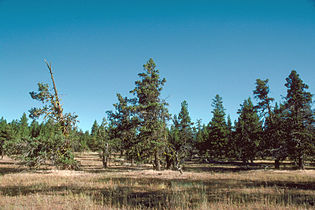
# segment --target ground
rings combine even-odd
[[[103,169],[101,161],[96,153],[80,153],[75,155],[82,165],[80,171],[58,170],[48,165],[36,170],[31,170],[6,156],[0,162],[0,209],[141,209],[145,208],[158,209],[281,209],[315,209],[315,170],[309,166],[307,170],[293,170],[288,166],[279,170],[273,170],[270,162],[258,162],[251,166],[247,167],[234,163],[225,163],[199,164],[191,162],[185,165],[183,175],[176,171],[167,170],[161,171],[153,171],[149,165],[131,166],[118,157],[113,161],[108,169]]]

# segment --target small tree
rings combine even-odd
[[[262,130],[262,125],[255,109],[250,98],[245,100],[238,112],[240,115],[236,124],[236,133],[235,135],[238,148],[238,154],[240,159],[245,163],[249,160],[253,163],[254,158],[256,157],[260,141],[261,134]]]
[[[185,159],[191,156],[193,145],[193,131],[191,126],[193,125],[190,118],[188,110],[188,104],[185,100],[181,104],[181,110],[177,118],[176,114],[173,121],[174,125],[171,128],[169,132],[169,144],[167,150],[167,168],[169,168],[171,163],[177,170],[182,171],[182,165]]]
[[[109,120],[109,125],[108,129],[109,137],[111,141],[115,141],[115,147],[121,152],[121,156],[125,151],[126,158],[131,161],[133,165],[135,160],[139,160],[138,155],[137,143],[138,141],[136,137],[136,132],[138,120],[136,116],[134,116],[132,109],[132,104],[134,104],[134,99],[128,99],[127,97],[123,97],[117,93],[118,103],[114,104],[115,111],[107,111],[107,115]]]

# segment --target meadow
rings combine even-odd
[[[189,162],[185,165],[183,174],[172,170],[153,171],[150,165],[143,164],[132,166],[118,157],[112,161],[109,169],[103,169],[101,161],[97,153],[77,153],[76,158],[82,163],[80,171],[59,170],[49,165],[36,170],[31,170],[19,163],[7,157],[0,160],[0,209],[246,209],[315,209],[315,167],[309,164],[306,170],[292,170],[292,166],[288,162],[282,166],[281,170],[272,170],[272,162],[261,161],[249,166],[245,166],[235,163],[220,163],[202,164],[195,162]]]

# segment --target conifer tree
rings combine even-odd
[[[185,100],[181,104],[181,110],[178,116],[178,118],[175,114],[173,122],[174,124],[171,128],[169,137],[169,141],[170,145],[173,148],[169,148],[173,151],[172,157],[173,163],[174,168],[175,168],[181,171],[182,165],[185,159],[186,159],[190,156],[191,156],[193,144],[193,131],[191,126],[193,125],[190,118],[188,110],[188,104]]]
[[[138,116],[140,125],[138,138],[140,141],[138,142],[139,154],[142,158],[151,159],[153,160],[153,165],[154,169],[159,170],[161,169],[161,153],[164,149],[166,144],[167,138],[166,120],[167,120],[169,116],[165,101],[161,100],[160,95],[164,85],[166,81],[165,78],[161,79],[159,74],[159,70],[156,69],[156,65],[151,58],[144,66],[144,72],[139,74],[140,79],[135,82],[136,87],[130,92],[135,94],[137,98],[137,102],[135,106],[134,105],[134,110]]]
[[[125,152],[126,157],[133,165],[135,160],[139,161],[140,160],[138,155],[139,153],[138,145],[138,141],[136,137],[136,131],[137,127],[138,119],[133,113],[132,109],[132,105],[135,105],[135,99],[128,99],[127,97],[123,97],[119,94],[117,94],[118,103],[114,104],[115,111],[108,111],[107,114],[109,121],[109,138],[113,140],[115,139],[115,147],[121,152],[121,156]]]
[[[5,119],[2,117],[0,120],[0,154],[3,159],[4,153],[4,145],[7,140],[9,140],[8,137],[7,127],[8,125]]]
[[[286,79],[287,94],[285,98],[285,111],[287,114],[287,130],[286,130],[289,135],[287,141],[287,146],[289,155],[292,159],[296,160],[300,169],[304,169],[304,164],[305,156],[313,152],[315,148],[314,143],[314,134],[311,129],[313,126],[312,124],[314,121],[313,113],[311,109],[312,98],[312,94],[306,90],[309,88],[300,78],[299,75],[294,69]]]
[[[281,116],[280,118],[281,111],[277,107],[273,108],[271,103],[275,100],[269,96],[270,89],[268,85],[268,79],[264,80],[258,79],[256,81],[256,88],[253,92],[255,97],[258,101],[258,105],[254,107],[260,111],[262,119],[263,119],[264,125],[263,124],[264,129],[263,131],[259,149],[262,157],[265,155],[270,155],[274,157],[275,161],[275,168],[279,170],[280,164],[280,160],[285,158],[283,145],[281,141],[282,139],[280,134],[282,126],[281,125]]]
[[[241,160],[245,163],[247,163],[249,159],[252,163],[257,154],[258,149],[262,130],[262,125],[260,121],[257,113],[254,107],[250,98],[244,101],[240,108],[238,112],[240,115],[236,124],[236,134],[235,136],[237,144],[238,155]]]
[[[225,113],[223,105],[222,98],[217,94],[213,100],[212,103],[213,110],[212,112],[213,116],[209,124],[209,132],[208,143],[209,155],[213,158],[217,157],[222,158],[226,153],[227,136],[228,132],[226,123],[225,118]]]
[[[98,140],[99,130],[100,128],[96,120],[93,123],[91,130],[91,133],[90,138],[88,142],[88,146],[90,149],[90,150],[94,151],[98,150]]]
[[[21,137],[28,136],[29,134],[29,132],[28,119],[25,113],[24,112],[19,122],[19,133]]]
[[[233,127],[230,115],[228,115],[227,120],[227,143],[225,151],[228,158],[232,158],[236,157],[236,147],[237,147],[236,143],[234,139],[233,132],[234,127]]]
[[[30,92],[32,99],[36,100],[42,103],[42,107],[37,108],[33,108],[29,110],[31,119],[36,119],[42,116],[51,123],[50,130],[55,132],[47,132],[48,135],[40,136],[36,141],[32,141],[32,139],[25,139],[25,141],[35,143],[33,144],[28,144],[28,146],[24,148],[25,153],[22,157],[25,161],[29,161],[28,160],[27,154],[32,154],[27,150],[31,150],[33,152],[37,152],[37,149],[32,148],[31,146],[37,147],[39,151],[37,154],[31,157],[32,161],[30,161],[32,166],[33,164],[37,165],[42,163],[46,159],[50,159],[53,163],[58,165],[64,168],[70,168],[72,169],[77,168],[77,161],[75,161],[71,150],[71,144],[69,135],[71,131],[75,125],[77,121],[77,116],[69,113],[64,113],[59,95],[58,94],[52,70],[51,64],[45,61],[50,74],[53,86],[53,93],[49,89],[49,85],[42,83],[38,83],[38,92],[34,91]],[[33,157],[36,157],[38,160],[37,156],[43,158],[39,161],[35,160],[33,163]],[[47,147],[50,146],[51,148]]]

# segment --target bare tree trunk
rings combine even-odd
[[[45,62],[49,70],[51,77],[55,94],[55,98],[54,107],[57,113],[59,120],[57,120],[61,123],[63,134],[68,134],[67,126],[65,124],[65,120],[63,114],[63,110],[61,106],[61,103],[59,98],[58,93],[54,79],[52,69],[51,64],[49,64],[45,59]]]
[[[275,160],[275,169],[280,169],[280,160],[281,159],[277,158]]]
[[[103,149],[102,159],[103,165],[104,168],[108,168],[109,164],[109,145],[110,144],[106,143],[104,148]]]
[[[103,166],[104,168],[108,168],[108,160],[107,156],[103,153],[102,160]]]
[[[305,169],[304,164],[303,156],[300,156],[298,159],[298,165],[299,169],[304,170]]]
[[[154,153],[155,158],[154,162],[155,168],[155,170],[160,171],[161,169],[159,156],[158,151],[155,151],[155,155]]]

